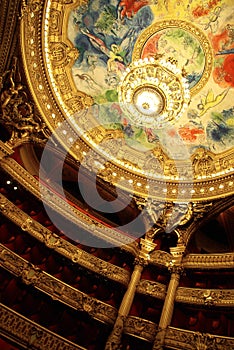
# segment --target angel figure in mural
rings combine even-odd
[[[214,94],[212,90],[209,90],[206,96],[206,97],[201,98],[201,102],[198,106],[198,107],[200,111],[199,116],[203,116],[208,110],[214,107],[223,101],[229,90],[229,89],[224,90],[221,94],[214,96]]]
[[[116,65],[112,63],[116,62],[114,61],[123,62],[123,57],[120,55],[121,51],[121,47],[115,44],[112,44],[110,49],[109,50],[104,42],[104,41],[88,31],[88,29],[85,30],[81,29],[81,32],[88,37],[91,43],[96,49],[101,51],[103,53],[109,58],[107,62],[107,68],[109,72],[115,70]]]

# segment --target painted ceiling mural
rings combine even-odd
[[[185,1],[115,0],[93,0],[83,2],[69,13],[67,36],[79,53],[77,58],[72,68],[72,75],[78,90],[83,92],[93,97],[95,115],[98,122],[107,128],[120,130],[124,134],[125,142],[132,148],[142,152],[153,150],[159,142],[166,149],[174,146],[173,139],[179,138],[190,154],[197,148],[201,146],[215,153],[219,153],[230,149],[234,144],[234,7],[233,0],[212,0],[208,1],[192,0]],[[160,129],[134,125],[123,110],[118,101],[118,88],[123,74],[132,61],[147,58],[161,57],[173,59],[184,73],[187,80],[191,95],[191,101],[187,109],[179,120],[171,127]]]

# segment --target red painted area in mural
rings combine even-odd
[[[234,53],[228,53],[228,50],[234,49],[234,43],[230,36],[230,31],[227,25],[225,29],[222,33],[215,35],[210,36],[214,50],[216,53],[215,59],[216,63],[213,74],[214,80],[218,85],[224,88],[227,87],[234,87]]]
[[[135,14],[144,6],[149,4],[149,1],[147,0],[141,0],[137,1],[131,0],[121,0],[119,4],[120,7],[122,7],[121,14],[121,18],[128,17],[126,18],[130,18]]]
[[[156,34],[150,38],[147,42],[143,50],[142,54],[142,58],[149,57],[154,57],[155,55],[158,51],[158,42],[161,36],[161,34]]]
[[[208,15],[210,12],[221,0],[210,0],[206,6],[200,5],[195,8],[192,12],[193,16],[197,18]]]
[[[183,126],[185,127],[181,127],[178,132],[182,139],[185,141],[193,142],[197,140],[199,134],[200,135],[204,135],[204,130],[196,128],[192,128],[189,126]]]

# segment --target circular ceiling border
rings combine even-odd
[[[70,1],[68,5],[65,1],[47,1],[44,5],[34,1],[29,1],[21,22],[21,35],[22,53],[26,75],[33,97],[45,122],[52,132],[65,121],[66,111],[61,112],[61,108],[55,92],[69,87],[68,96],[75,99],[74,103],[78,103],[80,120],[84,117],[84,111],[91,103],[90,98],[83,93],[76,91],[74,83],[70,80],[68,87],[60,77],[59,79],[62,85],[56,85],[48,79],[48,68],[45,64],[45,51],[50,49],[45,44],[45,33],[52,35],[55,44],[57,48],[62,49],[64,66],[70,67],[73,63],[75,53],[71,44],[62,42],[63,38],[61,26],[64,19],[64,14],[68,12],[68,8],[76,6],[81,2],[76,2]],[[149,179],[149,182],[140,172],[134,172],[130,161],[124,169],[109,161],[103,172],[98,175],[105,180],[116,185],[120,179],[124,178],[128,181],[132,181],[135,194],[142,197],[149,197],[149,189],[158,187],[157,191],[153,193],[152,197],[161,198],[173,201],[178,201],[178,185],[183,193],[183,199],[189,198],[194,201],[202,201],[219,198],[233,194],[233,150],[217,155],[203,149],[193,156],[191,160],[194,169],[195,177],[192,183],[192,189],[190,183],[182,180],[178,181],[176,172],[171,177],[165,176],[165,182],[155,179]],[[71,125],[67,122],[66,127],[70,130],[63,133],[55,135],[66,149],[76,160],[81,161],[86,153],[90,150],[90,146],[86,144],[79,138],[79,144],[73,142],[77,136]],[[154,151],[154,158],[148,158],[148,162],[152,163],[159,159],[166,166],[166,170],[170,169],[171,174],[175,169],[175,165],[164,153],[162,149],[156,147]],[[99,135],[102,139],[108,137],[105,130],[101,136],[99,129]],[[181,162],[180,166],[185,169],[187,165]],[[47,24],[45,21],[45,15],[50,20]],[[97,152],[97,159],[101,156]],[[92,164],[89,169],[93,171]],[[52,24],[49,29],[48,23]],[[50,4],[51,8],[46,7]]]

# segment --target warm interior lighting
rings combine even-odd
[[[188,84],[181,70],[177,68],[175,63],[172,59],[166,60],[157,60],[153,58],[146,59],[133,62],[124,73],[118,90],[119,96],[119,101],[127,117],[134,125],[152,128],[161,128],[179,119],[187,107],[190,101],[190,93],[188,88]]]

